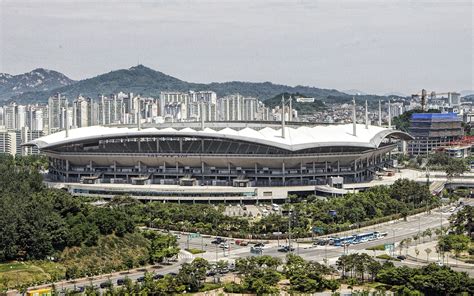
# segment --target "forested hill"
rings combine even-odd
[[[350,99],[351,96],[333,89],[324,89],[306,86],[291,86],[276,84],[269,82],[248,82],[236,81],[219,83],[215,82],[207,84],[187,82],[141,65],[132,68],[113,71],[91,78],[79,81],[69,85],[46,91],[31,91],[18,94],[12,97],[12,101],[19,103],[40,102],[46,102],[48,97],[58,92],[63,94],[70,98],[74,98],[80,94],[94,98],[99,94],[108,94],[120,92],[131,92],[145,96],[150,96],[157,97],[161,91],[213,90],[220,96],[239,93],[245,96],[253,96],[262,100],[266,100],[284,92],[293,93],[303,93],[309,96],[326,99],[336,97]]]
[[[245,96],[252,96],[264,101],[272,98],[282,93],[298,93],[324,101],[329,102],[346,102],[351,100],[352,96],[334,89],[326,89],[308,86],[292,86],[270,83],[272,82],[249,82],[239,81],[203,83],[196,83],[184,81],[161,72],[149,68],[142,65],[139,65],[131,68],[113,71],[90,78],[62,85],[56,88],[49,88],[45,90],[44,88],[32,88],[23,92],[12,94],[4,94],[0,87],[0,100],[8,100],[23,104],[27,103],[46,102],[48,98],[56,93],[61,93],[72,99],[76,97],[80,94],[94,98],[101,94],[107,95],[112,93],[125,92],[131,92],[145,96],[149,96],[158,97],[161,91],[168,91],[211,90],[216,92],[218,96],[223,96],[238,93]],[[359,100],[387,99],[387,97],[380,96],[362,95],[355,98]]]

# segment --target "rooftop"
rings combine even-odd
[[[116,126],[96,126],[73,129],[69,130],[69,136],[63,131],[39,138],[28,143],[25,145],[37,145],[40,149],[44,148],[83,141],[125,137],[183,136],[190,137],[220,138],[260,143],[293,151],[309,148],[335,146],[354,146],[370,148],[377,148],[385,137],[399,137],[409,141],[412,137],[403,132],[376,126],[357,125],[356,137],[352,134],[353,124],[340,125],[290,126],[285,127],[285,135],[283,139],[281,126],[276,124],[256,125],[228,124],[224,127],[217,125],[209,125],[202,130],[196,125],[181,126],[180,128],[165,126],[145,127],[140,130],[136,127]]]

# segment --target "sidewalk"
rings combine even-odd
[[[412,245],[402,253],[406,254],[407,258],[414,261],[425,263],[429,263],[438,262],[445,265],[452,266],[462,267],[470,269],[474,269],[474,265],[466,263],[462,261],[455,259],[454,257],[447,253],[444,254],[444,263],[443,258],[436,250],[437,240],[434,240],[429,242],[423,243],[416,245]],[[416,250],[418,250],[418,255],[416,254]]]

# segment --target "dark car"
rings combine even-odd
[[[216,237],[216,239],[210,242],[213,244],[220,244],[226,241],[227,240],[220,237]]]
[[[124,279],[117,279],[117,282],[116,282],[118,286],[124,285],[125,281]]]
[[[177,273],[173,272],[171,272],[169,273],[167,274],[173,277],[177,276]]]
[[[157,280],[160,279],[164,278],[164,275],[160,274],[155,274],[153,277],[153,279]]]
[[[260,243],[257,243],[253,246],[259,248],[263,248],[265,246],[264,243],[258,242]]]
[[[402,255],[400,255],[396,257],[397,259],[401,260],[405,260],[406,258],[406,256]]]
[[[293,251],[296,249],[293,247],[290,248],[289,246],[284,246],[278,249],[279,252],[286,252]]]
[[[138,277],[136,281],[139,282],[144,282],[145,278],[146,277],[141,276],[143,277]]]
[[[79,293],[83,293],[85,290],[86,289],[82,286],[79,286],[75,288],[74,291],[75,292]]]
[[[100,283],[100,285],[99,285],[101,289],[105,289],[111,287],[112,285],[113,284],[109,281],[105,282]]]
[[[212,276],[216,275],[216,271],[215,270],[212,270],[208,271],[206,275],[208,276]]]

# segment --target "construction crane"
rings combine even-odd
[[[423,111],[425,111],[425,108],[427,104],[428,93],[429,92],[424,89],[423,88],[421,92],[416,94],[412,94],[412,98],[421,98],[421,106]],[[436,98],[437,96],[442,95],[448,95],[452,94],[449,92],[441,93],[437,93],[434,91],[430,91],[432,92],[428,95],[431,99],[432,100]]]

